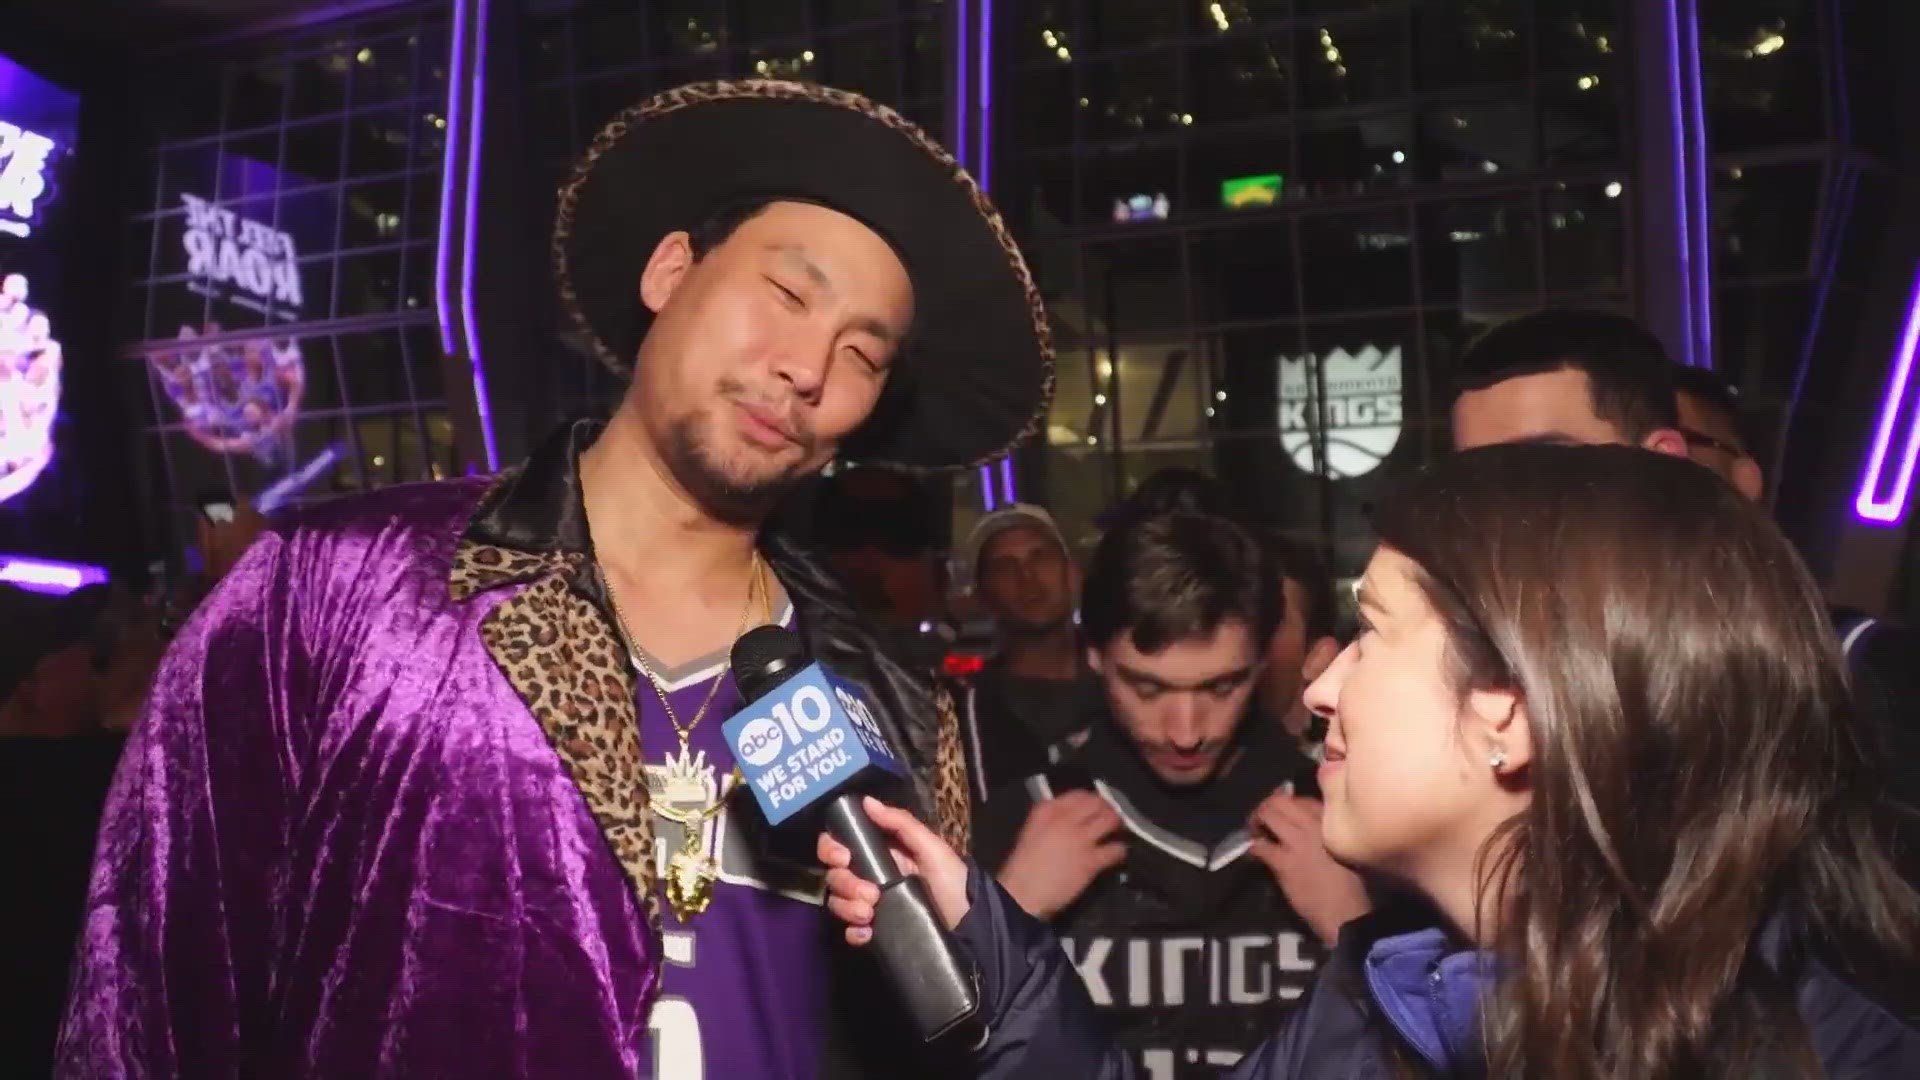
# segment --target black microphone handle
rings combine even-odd
[[[836,796],[826,808],[826,830],[850,849],[853,873],[880,886],[869,947],[876,955],[923,1042],[931,1042],[970,1023],[980,1005],[974,967],[940,921],[921,877],[902,875],[893,858],[888,837],[866,814],[856,792]]]
[[[826,811],[826,829],[833,837],[849,848],[851,855],[850,867],[856,875],[885,889],[903,877],[892,854],[889,837],[873,823],[864,810],[859,792],[847,792],[834,797]]]

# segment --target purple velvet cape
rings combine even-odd
[[[402,487],[333,503],[265,536],[190,620],[162,665],[145,714],[128,744],[106,809],[58,1057],[62,1077],[604,1077],[650,1072],[647,1018],[659,975],[649,916],[652,870],[609,808],[571,774],[553,734],[555,715],[536,715],[490,650],[488,614],[509,603],[567,603],[543,566],[500,568],[495,580],[460,588],[461,531],[486,488],[484,479]],[[628,781],[614,764],[608,791]]]

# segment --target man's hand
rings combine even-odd
[[[1281,790],[1270,795],[1256,808],[1249,825],[1254,838],[1248,852],[1269,868],[1291,906],[1326,945],[1332,946],[1342,925],[1370,911],[1371,903],[1360,877],[1334,861],[1322,840],[1321,819],[1325,804]]]
[[[1036,804],[1028,815],[1009,858],[997,878],[1020,907],[1041,920],[1049,920],[1073,903],[1101,873],[1123,861],[1126,849],[1122,843],[1108,839],[1121,827],[1117,813],[1093,792],[1073,791]]]

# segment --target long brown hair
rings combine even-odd
[[[1783,910],[1805,919],[1806,937],[1905,966],[1920,961],[1920,899],[1896,871],[1875,817],[1877,791],[1855,725],[1843,661],[1814,581],[1774,525],[1720,480],[1692,462],[1635,448],[1520,444],[1461,452],[1441,461],[1375,515],[1380,540],[1418,564],[1426,596],[1449,628],[1449,674],[1459,691],[1501,687],[1522,693],[1532,731],[1531,804],[1486,845],[1476,875],[1502,906],[1492,939],[1504,976],[1483,1017],[1491,1076],[1594,1080],[1661,1080],[1738,1074],[1762,1055],[1818,1076],[1808,1034],[1778,984],[1768,993],[1754,943],[1764,921]]]

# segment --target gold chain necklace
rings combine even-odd
[[[735,783],[706,806],[692,810],[676,810],[662,799],[652,803],[652,812],[683,827],[682,847],[669,860],[666,888],[667,897],[678,919],[685,924],[709,907],[719,867],[705,846],[705,825],[725,808],[732,794],[742,781],[736,764],[732,774]],[[609,582],[607,592],[621,637],[630,657],[655,692],[678,738],[680,767],[691,768],[690,736],[709,710],[726,675],[725,670],[715,677],[705,698],[688,724],[682,726],[665,687],[644,659],[630,631],[630,624]],[[748,595],[735,638],[744,634],[754,612],[756,599],[765,596],[764,568],[757,550],[752,554]]]

